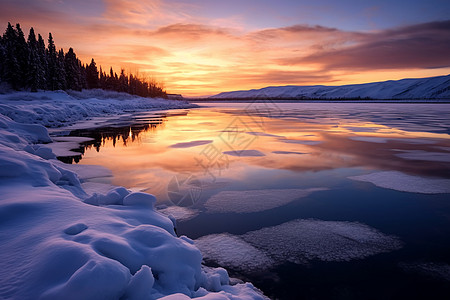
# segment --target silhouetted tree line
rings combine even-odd
[[[29,32],[28,38],[26,40],[19,23],[14,28],[9,22],[5,32],[0,38],[0,82],[6,82],[15,90],[29,89],[33,91],[41,90],[77,90],[98,88],[102,89],[128,93],[145,97],[168,97],[160,84],[154,80],[146,80],[135,75],[127,73],[122,69],[119,75],[110,68],[109,74],[98,68],[93,58],[89,64],[83,64],[77,57],[73,49],[71,47],[66,54],[63,49],[57,50],[51,33],[49,33],[47,48],[41,35],[36,36],[33,27]]]

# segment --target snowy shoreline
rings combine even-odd
[[[171,219],[154,210],[155,197],[149,194],[132,192],[122,187],[113,187],[95,182],[95,178],[109,176],[108,170],[95,166],[76,166],[66,165],[56,160],[51,148],[37,143],[52,143],[46,127],[66,126],[85,119],[131,111],[196,107],[186,102],[144,98],[95,90],[81,93],[73,92],[52,92],[0,94],[0,299],[29,299],[38,297],[44,299],[187,299],[195,297],[201,299],[266,299],[251,283],[231,284],[227,272],[221,268],[212,269],[202,265],[202,256],[199,250],[187,236],[177,237]]]

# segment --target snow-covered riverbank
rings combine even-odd
[[[249,282],[231,285],[227,272],[222,268],[213,269],[202,266],[202,256],[189,237],[176,237],[173,221],[154,210],[155,197],[144,193],[133,193],[121,187],[116,187],[106,193],[95,189],[100,185],[92,179],[109,175],[108,170],[99,167],[66,165],[56,160],[50,148],[39,144],[52,142],[44,126],[58,127],[91,117],[121,113],[127,110],[183,108],[191,105],[183,102],[138,98],[125,99],[125,94],[93,92],[98,94],[54,92],[0,94],[0,299],[127,299],[187,299],[193,297],[204,299],[265,299]]]

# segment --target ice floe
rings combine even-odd
[[[229,234],[216,234],[204,236],[194,241],[205,257],[223,266],[250,271],[269,269],[275,265],[290,262],[298,264],[306,264],[315,260],[331,262],[342,262],[366,258],[374,255],[393,251],[402,248],[402,243],[397,237],[385,234],[367,225],[356,222],[328,221],[309,219],[298,219],[275,226],[264,228],[238,236],[233,236]],[[239,249],[244,249],[244,256]],[[248,258],[251,254],[252,260]]]
[[[445,281],[450,282],[450,265],[445,263],[423,262],[415,262],[413,263],[400,263],[400,267],[407,272],[411,272],[416,273],[435,278],[441,280]]]
[[[186,221],[194,218],[199,215],[200,211],[196,209],[186,207],[176,206],[158,206],[158,211],[163,214],[167,216],[172,216],[178,221]]]
[[[430,194],[450,193],[450,179],[415,176],[396,171],[384,171],[349,177],[349,179],[366,182],[369,182],[379,187],[406,192]]]
[[[294,144],[312,145],[317,145],[322,143],[322,141],[306,140],[286,139],[288,138],[280,138],[278,139],[280,142]]]
[[[202,145],[204,145],[214,142],[211,140],[199,140],[197,141],[183,142],[174,144],[169,147],[174,148],[187,148],[194,147]]]
[[[265,156],[265,154],[257,150],[238,150],[234,151],[224,151],[223,153],[227,155],[234,156],[244,157],[249,156],[249,157],[256,156]]]
[[[212,196],[206,201],[205,206],[208,212],[215,213],[226,213],[230,212],[241,213],[247,213],[258,212],[268,210],[285,205],[300,198],[306,197],[313,192],[325,190],[327,188],[312,188],[308,189],[273,189],[253,190],[231,191],[222,191]]]
[[[218,234],[208,235],[195,240],[195,244],[202,252],[204,259],[214,261],[220,265],[243,271],[256,271],[272,267],[276,262],[262,251],[256,248],[239,237],[229,234],[224,233],[222,234]]]
[[[432,152],[420,150],[401,150],[404,152],[395,154],[394,155],[401,158],[411,160],[433,161],[442,162],[450,162],[450,153],[436,152]]]
[[[299,154],[297,155],[310,154],[308,153],[302,152],[288,151],[272,151],[272,153],[277,154]]]

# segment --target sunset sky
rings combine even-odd
[[[231,0],[166,1],[160,0],[28,0],[0,0],[0,23],[4,31],[8,22],[21,24],[26,36],[31,26],[46,39],[51,31],[59,49],[72,47],[83,62],[89,62],[92,57],[107,70],[111,65],[118,73],[123,67],[128,72],[145,74],[163,82],[168,92],[191,96],[210,95],[225,91],[260,88],[271,85],[313,85],[318,84],[335,85],[450,74],[450,0],[415,0],[403,1],[381,0],[342,0],[338,1],[324,0],[307,1]]]

